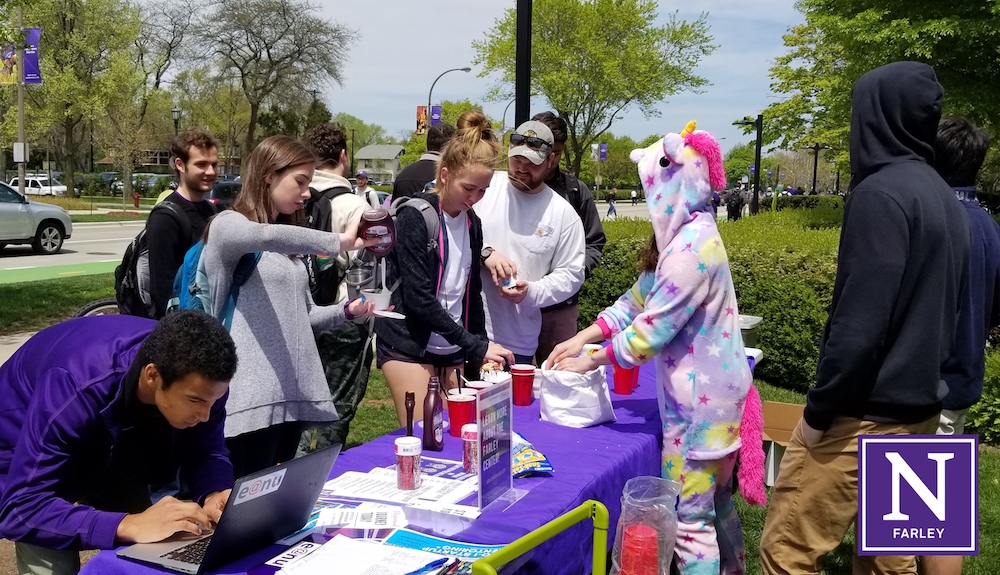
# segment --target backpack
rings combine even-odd
[[[204,257],[204,243],[200,240],[186,252],[183,263],[175,276],[172,294],[167,307],[168,313],[181,309],[192,309],[211,314],[212,304]],[[261,252],[243,254],[236,267],[228,294],[222,309],[216,317],[229,330],[241,286],[249,279],[261,257]]]
[[[422,198],[412,197],[402,197],[393,200],[388,209],[390,215],[395,223],[399,210],[405,207],[410,207],[419,210],[424,220],[427,231],[427,252],[431,252],[437,249],[440,230],[440,216],[436,209],[426,200]]]
[[[126,249],[121,264],[115,268],[115,297],[120,313],[134,316],[155,319],[155,307],[152,299],[150,286],[151,282],[148,257],[148,244],[146,234],[148,227],[144,227],[135,237]],[[181,207],[168,200],[156,204],[150,213],[150,217],[159,210],[166,210],[177,221],[181,231],[181,237],[190,238],[192,231],[190,220]]]
[[[336,259],[337,255],[314,254],[308,256],[307,267],[309,274],[310,289],[314,302],[318,305],[329,305],[335,303],[339,287],[347,273],[337,265]],[[308,227],[327,232],[331,231],[332,216],[332,199],[345,194],[353,193],[351,189],[346,187],[334,187],[321,192],[310,187],[311,196],[305,206]]]

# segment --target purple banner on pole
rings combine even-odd
[[[25,35],[26,44],[24,50],[24,84],[41,84],[42,80],[40,72],[39,59],[38,52],[41,32],[41,28],[25,28]]]
[[[431,114],[430,125],[432,126],[437,124],[441,122],[442,108],[441,106],[431,106]]]
[[[605,162],[607,159],[608,144],[602,142],[599,146],[599,162]]]

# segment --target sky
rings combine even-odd
[[[447,69],[471,66],[476,53],[471,42],[484,37],[507,8],[515,7],[515,0],[364,0],[358,1],[316,0],[320,16],[356,30],[359,36],[343,65],[344,85],[325,87],[321,96],[334,114],[344,112],[384,127],[389,135],[397,137],[415,127],[416,106],[427,104],[429,90],[436,77]],[[659,24],[666,23],[667,15],[676,11],[681,19],[694,20],[704,11],[717,49],[699,63],[696,72],[711,83],[699,94],[681,92],[658,105],[661,116],[647,119],[637,108],[629,110],[610,129],[617,135],[628,135],[638,140],[654,133],[679,132],[687,121],[696,118],[699,128],[716,133],[724,152],[738,144],[752,140],[753,135],[744,135],[732,122],[747,116],[755,116],[775,100],[768,71],[776,57],[786,52],[781,39],[791,26],[804,22],[804,17],[794,9],[794,0],[702,0],[698,2],[659,1]],[[467,99],[481,104],[488,116],[502,120],[507,103],[486,102],[485,95],[496,78],[479,76],[480,69],[473,67],[472,73],[450,72],[434,85],[433,102]],[[531,114],[549,109],[543,96],[532,98]],[[513,123],[514,108],[512,104],[505,119],[508,126]]]

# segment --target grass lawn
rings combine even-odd
[[[116,212],[89,214],[71,214],[71,220],[75,223],[111,222],[132,221],[138,221],[145,220],[148,216],[150,212],[143,212],[120,211]]]
[[[101,274],[18,284],[0,285],[0,335],[36,330],[67,318],[89,301],[113,296],[113,274]],[[981,445],[979,462],[980,490],[980,556],[966,559],[964,575],[992,575],[1000,573],[1000,449]],[[366,395],[351,426],[346,448],[357,446],[398,428],[392,401],[380,369],[373,369]],[[766,516],[766,509],[748,506],[737,496],[737,509],[743,523],[748,575],[761,573],[756,559],[760,536]],[[849,575],[854,541],[850,532],[842,545],[828,557],[824,571],[828,575]],[[804,395],[757,381],[763,400],[804,403]]]

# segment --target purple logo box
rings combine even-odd
[[[951,436],[929,435],[891,436],[859,436],[859,464],[858,555],[978,555],[978,435]]]

